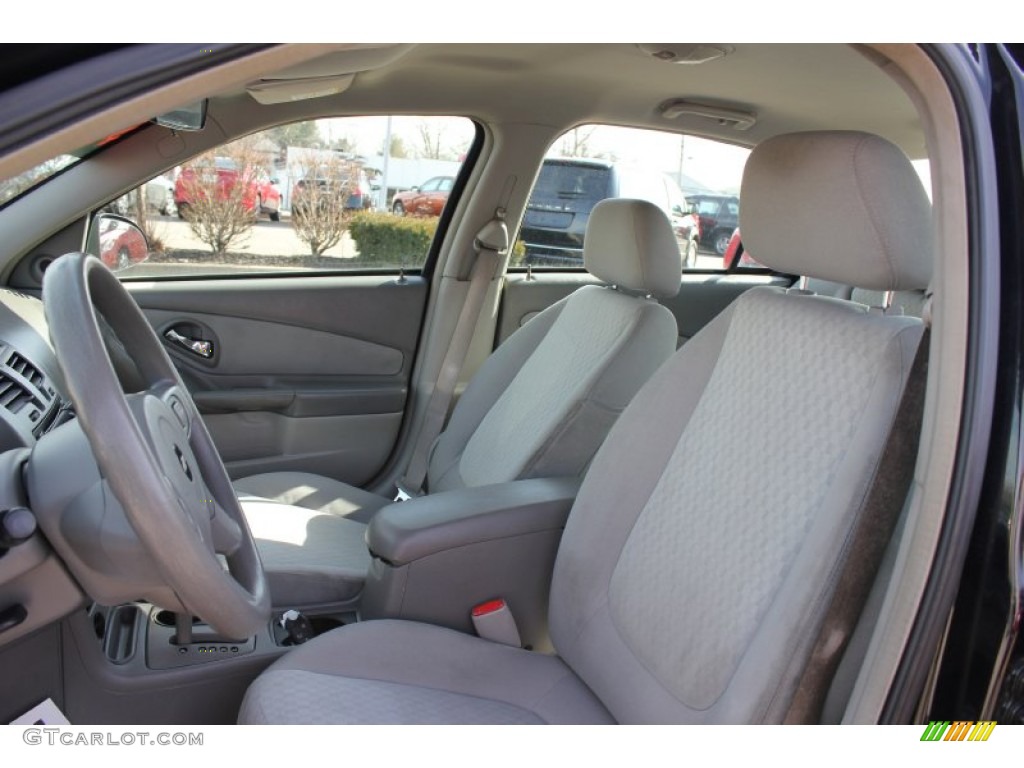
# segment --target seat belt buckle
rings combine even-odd
[[[421,495],[408,489],[408,487],[404,485],[402,481],[398,481],[396,484],[396,494],[394,498],[394,502],[403,502]]]
[[[515,620],[504,599],[498,598],[477,605],[471,609],[471,616],[474,627],[479,637],[495,642],[515,647],[522,647],[521,639]]]

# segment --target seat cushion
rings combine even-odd
[[[234,483],[267,574],[273,605],[279,608],[325,606],[335,606],[352,601],[361,592],[370,560],[365,541],[365,522],[390,500],[332,479],[310,473],[278,472],[246,477]]]
[[[275,472],[253,475],[236,481],[232,484],[238,494],[258,497],[297,507],[302,507],[362,522],[368,522],[375,512],[390,502],[388,498],[371,493],[339,481],[316,474],[299,472]]]
[[[487,641],[445,628],[411,622],[384,620],[355,624],[327,633],[288,653],[261,675],[248,691],[239,714],[239,723],[386,724],[608,724],[613,722],[606,709],[560,659]]]
[[[306,607],[344,603],[358,596],[362,589],[370,558],[365,542],[365,524],[334,515],[248,496],[241,496],[240,501],[249,526],[253,534],[269,583],[272,605],[276,607]]]

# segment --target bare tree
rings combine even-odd
[[[448,153],[444,151],[443,140],[446,131],[444,123],[438,120],[422,119],[417,126],[417,135],[419,140],[421,157],[429,159],[446,159]]]
[[[316,121],[302,121],[274,127],[262,132],[266,137],[275,142],[283,148],[289,146],[317,148],[323,146],[323,139]]]
[[[564,136],[562,142],[562,155],[566,157],[590,157],[589,141],[595,130],[595,126],[588,129],[578,127],[573,129]]]
[[[247,239],[256,220],[258,159],[247,142],[236,142],[221,148],[216,156],[212,153],[203,154],[182,170],[183,200],[179,202],[179,213],[188,223],[195,236],[210,247],[216,254],[224,254],[232,247],[237,247]]]
[[[297,184],[292,203],[292,222],[296,236],[309,246],[312,255],[318,257],[339,243],[347,230],[351,216],[346,204],[356,188],[360,167],[357,163],[334,154],[326,155],[310,152],[301,165],[301,178]]]

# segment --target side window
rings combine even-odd
[[[611,126],[589,125],[573,129],[554,143],[543,162],[527,205],[513,253],[512,266],[546,269],[582,269],[582,255],[589,216],[596,203],[611,196],[649,200],[663,209],[672,224],[685,270],[724,270],[724,257],[730,238],[738,226],[739,189],[748,149],[696,137],[666,132]],[[732,216],[718,215],[723,200],[731,201]]]
[[[442,212],[475,135],[473,123],[465,118],[420,118],[403,116],[325,119],[279,126],[221,146],[154,178],[104,208],[136,221],[148,235],[150,250],[109,265],[126,278],[151,278],[268,272],[284,274],[313,271],[416,270],[423,266]],[[413,206],[414,187],[426,188],[428,181],[443,193],[432,195],[429,205]]]
[[[620,175],[620,184],[617,197],[640,199],[649,201],[669,214],[669,207],[666,186],[667,179],[661,174],[642,169],[625,169]]]

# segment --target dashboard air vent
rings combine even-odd
[[[19,413],[23,408],[36,402],[36,398],[19,382],[8,376],[0,370],[0,404],[13,413]]]
[[[12,352],[7,364],[10,369],[20,374],[34,387],[38,389],[42,389],[45,383],[45,377],[38,369],[22,356],[16,352]]]
[[[5,409],[11,415],[5,419],[7,423],[37,438],[49,428],[58,413],[61,403],[54,388],[45,375],[39,368],[11,346],[0,342],[0,416]]]

